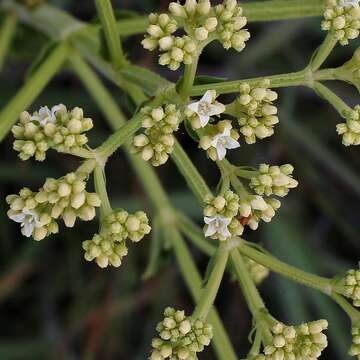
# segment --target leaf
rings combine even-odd
[[[214,83],[219,83],[227,81],[228,79],[223,77],[219,77],[203,75],[200,75],[196,77],[194,81],[194,85],[204,85]]]
[[[25,75],[25,79],[28,80],[33,74],[42,64],[46,59],[51,52],[55,49],[59,42],[55,41],[50,41],[44,45],[40,51],[36,56],[35,59],[31,64]]]

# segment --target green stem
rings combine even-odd
[[[194,319],[206,319],[214,303],[217,294],[219,290],[220,285],[223,278],[229,256],[229,249],[228,244],[224,241],[218,248],[211,261],[213,261],[212,266],[211,272],[207,283],[204,289],[202,290],[200,298],[193,313]]]
[[[180,94],[183,102],[185,103],[188,99],[191,90],[193,86],[197,70],[199,58],[199,56],[198,55],[190,65],[186,65],[185,68],[182,85],[181,87]]]
[[[108,197],[106,185],[106,179],[105,175],[104,168],[103,166],[98,165],[95,167],[94,176],[94,180],[96,193],[98,194],[101,200],[101,217],[102,219],[108,215],[112,212],[112,208]]]
[[[340,114],[340,115],[344,116],[344,113],[352,110],[347,104],[332,91],[327,87],[319,82],[315,82],[313,86],[313,88],[317,93],[318,95],[329,102]]]
[[[216,90],[217,94],[222,94],[235,93],[239,92],[239,86],[243,83],[256,84],[265,79],[269,79],[271,83],[270,87],[275,88],[295,86],[305,86],[312,83],[312,75],[307,68],[301,71],[297,72],[261,77],[253,78],[241,80],[231,81],[227,81],[210,84],[202,85],[197,85],[192,88],[191,92],[191,96],[199,96],[204,94],[207,90],[211,89]]]
[[[48,83],[59,70],[68,56],[70,51],[69,46],[65,43],[58,45],[38,69],[5,107],[0,113],[0,141],[3,140],[13,125],[17,120],[20,113],[29,107]]]
[[[110,0],[95,0],[96,7],[98,12],[103,29],[108,47],[111,59],[113,64],[115,68],[122,68],[126,64],[126,60],[124,56],[120,38],[115,17],[112,6]]]
[[[241,253],[251,259],[273,271],[278,273],[291,280],[304,285],[318,290],[328,295],[332,293],[332,280],[315,275],[301,270],[293,266],[289,265],[270,255],[265,254],[242,242],[238,248]]]
[[[353,307],[344,297],[338,294],[334,293],[330,296],[344,311],[349,317],[351,320],[353,324],[359,324],[360,322],[360,312]]]
[[[189,288],[195,300],[198,299],[202,282],[202,280],[183,239],[176,227],[171,222],[171,217],[174,212],[167,196],[160,182],[151,166],[137,157],[130,154],[129,149],[126,145],[125,150],[131,164],[138,178],[152,203],[159,213],[166,217],[167,224],[171,224],[171,226],[165,226],[165,229],[172,230],[168,238],[174,249],[182,273]],[[115,130],[123,126],[126,120],[112,97],[93,70],[79,57],[72,57],[71,62],[74,69],[104,114],[107,120]],[[218,358],[222,360],[237,360],[236,354],[234,350],[219,316],[215,310],[212,310],[209,315],[209,322],[213,325],[214,331],[214,343]]]
[[[327,69],[321,69],[315,72],[314,75],[314,80],[319,81],[323,81],[338,80],[339,78],[336,73],[336,71],[340,68],[336,69],[334,68],[331,68]]]
[[[286,0],[274,0],[267,2],[259,1],[243,4],[244,14],[247,18],[249,22],[260,21],[269,21],[280,20],[310,17],[321,16],[323,15],[325,0],[294,0],[290,1]]]
[[[178,142],[179,141],[175,141],[174,150],[172,154],[172,158],[181,173],[187,182],[187,183],[193,192],[197,197],[202,205],[206,196],[211,193],[211,191],[201,175],[199,173],[194,165],[184,150]]]
[[[11,12],[6,16],[6,17],[1,27],[0,32],[0,70],[1,70],[4,64],[6,56],[7,56],[9,48],[15,32],[18,19],[15,13]]]
[[[338,41],[332,32],[329,32],[321,45],[315,52],[310,64],[311,69],[313,72],[319,69],[330,55],[336,45]]]

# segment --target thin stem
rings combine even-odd
[[[115,68],[122,68],[126,63],[126,61],[121,44],[120,37],[115,17],[112,6],[110,0],[96,0],[95,2],[96,6],[104,32],[110,55],[113,64]]]
[[[272,88],[288,87],[293,86],[303,86],[307,85],[312,82],[312,78],[311,74],[307,69],[297,72],[261,77],[232,81],[227,81],[210,84],[202,85],[197,85],[192,88],[191,92],[191,96],[199,96],[204,94],[207,90],[211,89],[215,90],[219,94],[223,94],[234,93],[239,92],[239,86],[243,83],[256,84],[265,79],[269,79],[271,83]]]
[[[239,245],[238,249],[242,254],[273,271],[278,273],[291,280],[312,288],[319,290],[327,295],[331,294],[332,290],[332,280],[315,275],[301,270],[297,268],[287,264],[276,258],[270,255],[261,252],[257,250],[243,242]]]
[[[184,102],[186,102],[189,96],[191,90],[193,86],[197,70],[199,58],[199,56],[198,55],[191,64],[185,66],[185,68],[182,85],[181,87],[180,94],[183,101]]]
[[[94,176],[94,180],[96,193],[99,195],[101,202],[101,217],[102,219],[108,215],[112,212],[112,207],[111,207],[107,192],[106,183],[106,179],[104,169],[105,168],[99,165],[98,165],[95,167]]]
[[[218,248],[211,261],[213,261],[212,266],[211,273],[209,277],[208,281],[205,287],[201,292],[201,296],[193,313],[193,317],[196,319],[206,319],[210,310],[214,303],[217,294],[219,290],[220,285],[223,278],[229,256],[229,248],[227,243],[222,243]]]
[[[314,75],[314,80],[319,81],[326,81],[335,80],[339,79],[339,78],[336,73],[337,70],[339,70],[334,68],[331,68],[327,69],[321,69],[315,72]]]
[[[172,158],[179,170],[186,180],[189,186],[200,202],[203,203],[206,196],[211,193],[211,191],[201,175],[199,173],[194,165],[184,150],[178,142],[179,141],[175,141],[174,150],[172,154]]]
[[[70,53],[70,49],[66,43],[60,43],[53,51],[26,83],[0,113],[0,141],[2,141],[18,118],[20,113],[29,107],[52,78],[59,70]]]
[[[328,33],[325,39],[321,45],[315,52],[310,64],[311,69],[313,72],[319,69],[330,55],[336,45],[338,41],[332,32],[328,32]]]
[[[360,324],[360,312],[353,307],[344,297],[338,294],[334,293],[330,296],[344,311],[347,314],[351,320],[353,324]]]
[[[3,66],[10,47],[11,42],[15,33],[17,23],[18,19],[16,14],[12,12],[10,12],[6,17],[1,27],[0,32],[0,70],[1,70]]]
[[[332,91],[327,87],[319,82],[315,82],[313,86],[313,88],[317,93],[318,95],[329,102],[340,114],[340,115],[344,116],[344,112],[351,110],[351,108],[340,98]]]

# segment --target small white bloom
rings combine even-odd
[[[226,128],[221,134],[217,134],[213,139],[211,143],[212,146],[216,149],[218,157],[219,160],[223,160],[225,158],[226,154],[226,149],[234,149],[240,147],[240,146],[239,142],[232,138],[230,135],[231,132],[229,128]]]
[[[339,5],[346,8],[352,7],[356,8],[359,7],[359,0],[340,0]]]
[[[230,218],[227,218],[220,215],[215,215],[208,217],[204,217],[204,223],[208,225],[205,234],[206,237],[210,237],[216,234],[218,234],[225,238],[229,238],[231,235],[230,231],[228,229],[228,225],[230,224],[231,220]]]
[[[47,106],[41,107],[36,115],[31,116],[31,120],[39,122],[39,124],[43,127],[48,123],[55,123],[56,121],[56,112],[62,109],[64,105],[56,105],[51,108],[51,111]]]
[[[13,215],[9,215],[9,218],[14,221],[21,224],[21,231],[23,235],[27,237],[31,237],[32,234],[35,227],[36,228],[41,227],[41,222],[40,224],[39,218],[36,212],[24,208],[21,213],[20,213]]]
[[[208,124],[209,121],[212,116],[219,115],[225,111],[225,107],[224,104],[213,102],[212,90],[208,90],[198,102],[195,102],[188,105],[188,108],[199,116],[201,126],[204,127]]]

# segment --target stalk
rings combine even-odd
[[[3,66],[10,47],[10,45],[14,36],[18,19],[16,14],[12,12],[10,12],[6,17],[1,27],[0,32],[0,70],[1,70]]]

